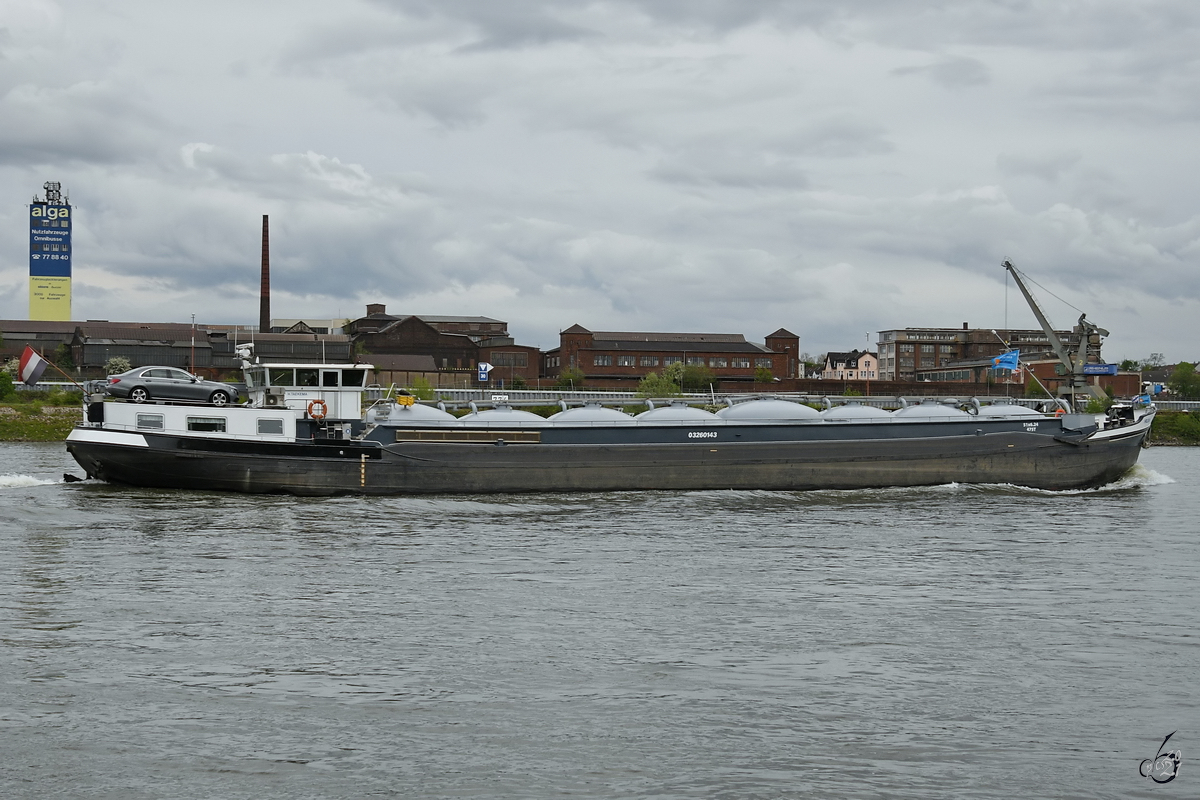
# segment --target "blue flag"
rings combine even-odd
[[[1001,355],[997,356],[992,359],[992,369],[1000,369],[1017,370],[1020,350],[1010,350]]]

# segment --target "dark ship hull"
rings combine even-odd
[[[1011,484],[1050,490],[1090,488],[1113,482],[1135,465],[1153,417],[1152,411],[1128,425],[1099,431],[1095,425],[1067,428],[1064,420],[1042,417],[1036,422],[1012,420],[733,425],[708,428],[684,425],[653,427],[520,430],[460,429],[449,433],[379,428],[366,439],[338,441],[320,439],[280,443],[162,433],[105,431],[81,426],[67,440],[68,449],[91,478],[133,486],[301,495],[562,492],[747,489],[774,490],[850,489],[925,486],[952,483]]]

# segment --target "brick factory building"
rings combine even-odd
[[[509,385],[518,378],[531,385],[537,382],[542,361],[540,348],[516,344],[509,334],[506,321],[479,316],[388,315],[384,304],[369,304],[366,316],[349,322],[344,329],[361,351],[360,360],[367,361],[378,355],[419,355],[432,357],[436,370],[448,373],[459,372],[466,376],[474,375],[477,363],[482,362],[494,364],[493,383]]]
[[[577,324],[560,333],[560,346],[544,353],[543,376],[554,381],[567,368],[579,370],[591,385],[632,385],[651,372],[657,373],[674,363],[703,366],[709,369],[719,381],[753,383],[757,370],[769,370],[774,379],[795,378],[802,367],[799,360],[799,337],[783,328],[767,336],[763,345],[749,342],[740,334],[591,331]]]

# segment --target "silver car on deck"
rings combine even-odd
[[[202,379],[178,368],[161,366],[146,366],[108,377],[105,392],[112,396],[129,400],[136,403],[142,403],[153,400],[185,400],[206,402],[219,407],[238,401],[238,389],[231,385]]]

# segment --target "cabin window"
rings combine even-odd
[[[318,370],[314,369],[296,369],[296,385],[302,387],[316,387],[319,385],[318,380]]]
[[[277,418],[261,418],[257,420],[257,433],[260,435],[283,435],[284,431],[284,420]]]
[[[226,418],[218,417],[187,417],[187,430],[197,432],[226,432]]]
[[[363,386],[365,370],[343,370],[341,376],[342,386],[347,387],[359,387]]]
[[[136,417],[136,425],[138,429],[161,430],[164,428],[164,416],[161,414],[147,414],[139,413]]]
[[[274,386],[295,386],[293,369],[269,369],[270,384]]]
[[[339,371],[321,371],[322,387],[337,387],[338,385]]]

